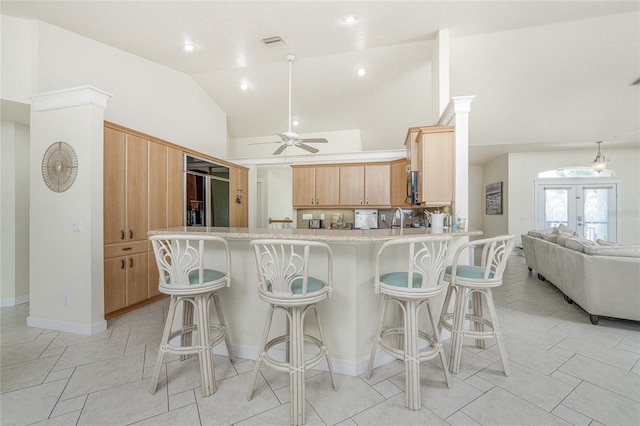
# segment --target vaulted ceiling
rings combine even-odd
[[[309,133],[360,128],[363,150],[401,149],[407,126],[428,125],[435,114],[431,100],[431,55],[437,30],[449,29],[451,40],[451,95],[476,95],[471,113],[471,160],[477,164],[506,151],[543,150],[592,147],[595,140],[604,139],[621,147],[640,143],[640,86],[630,84],[640,76],[638,17],[639,1],[185,1],[2,1],[1,14],[44,21],[190,75],[228,115],[229,138],[267,136],[287,129],[287,53],[296,53],[293,70],[293,115],[301,121],[295,131]],[[589,28],[590,22],[600,22],[627,13],[636,28]],[[262,39],[279,35],[285,42],[266,46]],[[181,45],[188,41],[198,46],[193,52],[185,52]],[[350,26],[340,18],[353,14],[359,19]],[[240,90],[241,82],[249,82],[249,90]],[[355,73],[360,67],[367,69],[363,77]]]

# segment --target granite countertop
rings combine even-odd
[[[451,230],[447,228],[438,233],[432,232],[432,228],[376,229],[363,230],[355,229],[351,230],[317,229],[301,229],[287,228],[283,229],[261,228],[206,227],[175,227],[148,231],[148,235],[170,234],[189,235],[205,234],[217,236],[233,240],[245,240],[270,238],[275,239],[293,239],[348,243],[361,242],[372,242],[385,241],[400,236],[435,235],[433,236],[449,235],[454,237],[473,236],[481,236],[483,231],[475,230]]]

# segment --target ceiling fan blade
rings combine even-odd
[[[301,142],[308,143],[328,143],[328,141],[326,139],[322,138],[307,138],[303,139],[300,139]]]
[[[247,145],[256,145],[267,144],[282,143],[282,141],[273,141],[269,142],[262,142],[250,143]]]
[[[289,145],[283,144],[271,155],[278,155],[284,151],[288,146]]]
[[[294,146],[296,146],[305,150],[312,153],[317,153],[319,150],[317,148],[306,145],[302,143],[298,143]]]

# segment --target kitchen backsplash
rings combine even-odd
[[[309,228],[309,219],[304,219],[307,215],[311,215],[310,219],[322,219],[322,228],[330,229],[333,221],[339,221],[341,216],[342,223],[344,228],[352,228],[355,214],[353,209],[296,209],[297,221],[297,228]],[[403,209],[405,226],[410,226],[414,224],[418,226],[428,226],[424,213],[424,208],[414,208],[408,207]],[[390,229],[396,209],[391,209],[378,209],[379,228],[384,229]]]

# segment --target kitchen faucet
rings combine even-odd
[[[404,228],[404,214],[403,210],[399,207],[398,206],[395,210],[391,226],[391,228],[398,228],[398,227],[402,229]],[[400,224],[399,226],[395,224],[396,222],[396,215],[399,211],[400,220]]]

